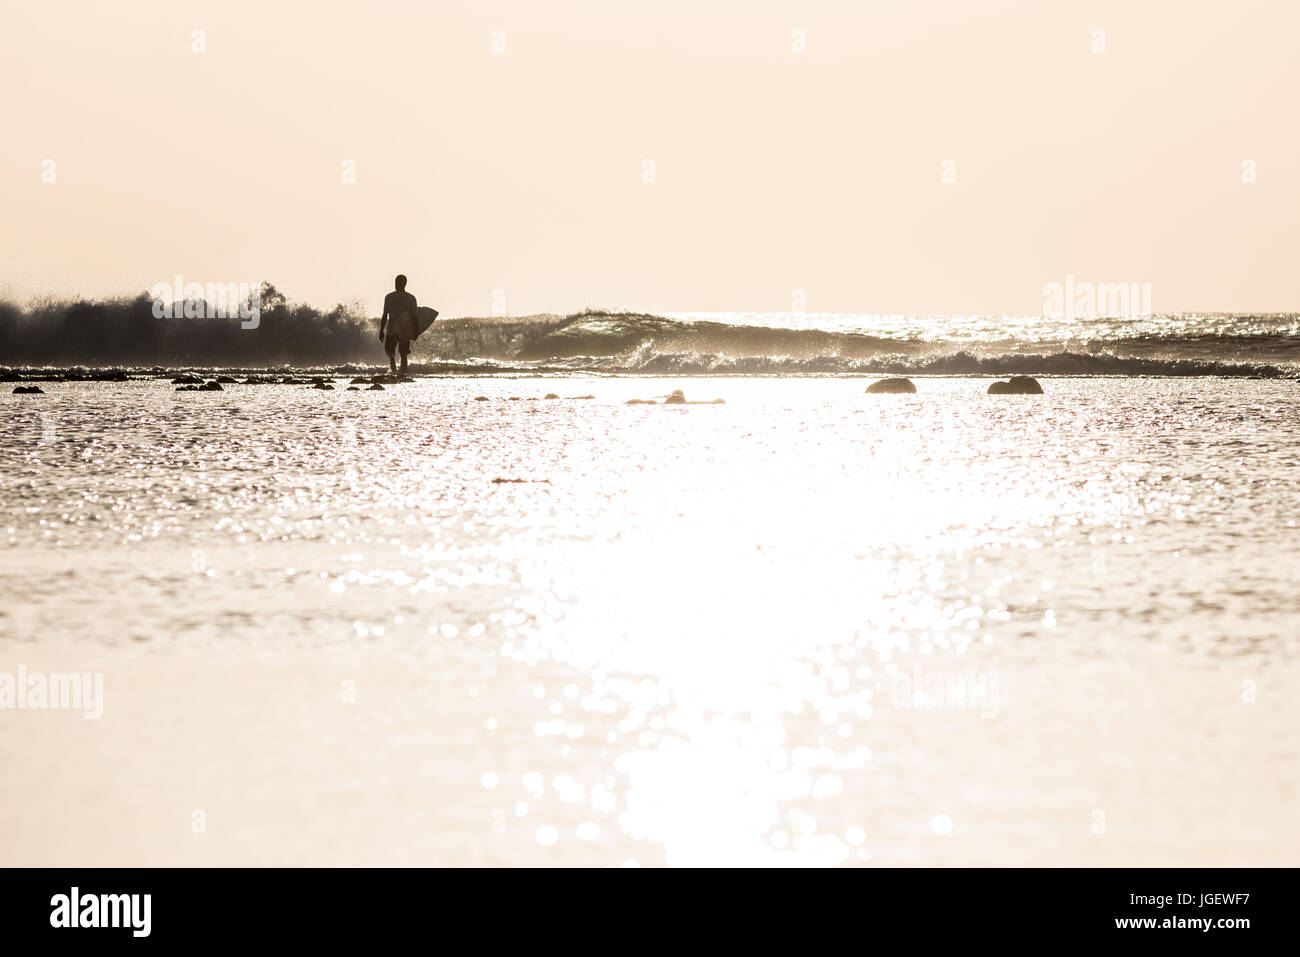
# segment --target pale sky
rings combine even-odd
[[[322,0],[3,0],[0,24],[0,295],[136,293],[179,274],[196,282],[272,281],[291,297],[323,306],[358,299],[374,314],[398,270],[421,301],[452,315],[489,315],[498,289],[512,315],[600,306],[656,311],[788,311],[799,289],[810,312],[1038,313],[1046,282],[1150,282],[1154,310],[1300,310],[1300,3],[1161,0],[656,1],[532,0],[326,2]],[[355,163],[356,183],[342,182],[347,160]],[[1242,182],[1248,160],[1258,181]],[[207,52],[192,52],[199,29]],[[957,182],[942,182],[947,160]]]

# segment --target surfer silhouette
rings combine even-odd
[[[406,376],[411,343],[417,334],[416,325],[417,302],[415,296],[405,291],[408,277],[400,274],[395,277],[395,290],[385,296],[383,313],[379,330],[379,338],[383,343],[390,362],[390,372],[398,374],[396,356],[400,353],[400,374]]]

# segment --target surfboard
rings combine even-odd
[[[415,332],[415,338],[417,338],[430,327],[439,315],[438,311],[429,307],[417,307],[416,311]]]

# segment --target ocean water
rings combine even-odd
[[[376,394],[260,384],[178,395],[168,380],[46,383],[46,396],[3,396],[0,672],[48,659],[104,675],[104,717],[0,712],[1,808],[22,826],[0,838],[0,863],[915,864],[1297,864],[1300,856],[1293,814],[1300,774],[1294,739],[1300,650],[1300,397],[1294,379],[1044,377],[1045,396],[985,396],[988,378],[920,377],[917,396],[865,396],[866,378],[570,376],[429,377]],[[677,389],[720,405],[627,406]],[[190,827],[196,808],[213,819],[201,836]]]
[[[1300,314],[1175,314],[1097,318],[992,315],[942,316],[799,313],[683,313],[664,315],[594,309],[575,314],[441,318],[416,342],[413,357],[418,370],[445,374],[598,372],[673,375],[979,374],[1300,376]],[[369,366],[381,361],[374,336],[379,321],[343,304],[326,313],[305,304],[289,303],[271,288],[254,329],[235,319],[156,319],[148,296],[104,302],[38,303],[26,308],[0,301],[0,357],[10,366],[181,367]]]

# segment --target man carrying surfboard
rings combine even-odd
[[[417,323],[417,301],[413,295],[405,291],[407,276],[399,274],[395,279],[395,290],[386,294],[379,332],[379,338],[383,343],[390,362],[390,370],[395,375],[399,374],[395,356],[400,352],[401,363],[400,376],[406,376],[411,343],[418,334]]]

